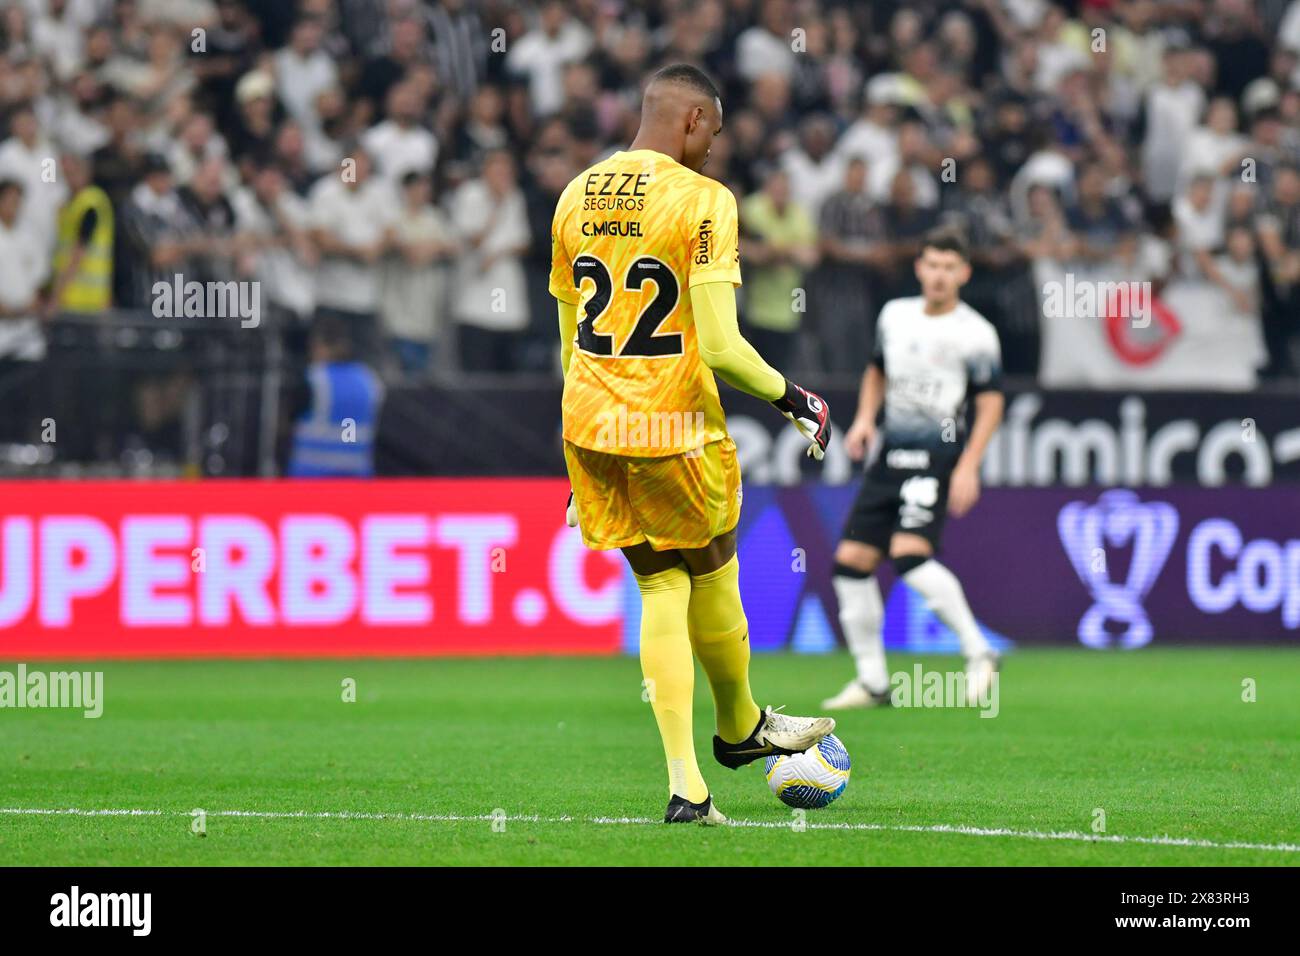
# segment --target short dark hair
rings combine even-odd
[[[965,261],[970,262],[968,243],[963,233],[957,228],[950,226],[942,226],[931,229],[924,235],[920,251],[924,253],[925,249],[934,249],[938,251],[955,252]]]
[[[327,313],[315,317],[310,330],[310,337],[336,354],[346,358],[352,355],[353,341],[351,332],[344,320],[334,315]]]
[[[677,63],[665,66],[654,73],[651,79],[651,83],[668,82],[684,85],[712,98],[720,100],[720,94],[715,84],[703,71],[692,65],[684,63]]]
[[[140,167],[142,175],[147,176],[157,173],[165,173],[170,175],[172,171],[170,165],[164,156],[158,153],[152,152],[145,155]]]
[[[403,189],[406,189],[419,182],[432,179],[430,174],[418,169],[410,169],[402,175],[400,182]]]

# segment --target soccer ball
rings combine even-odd
[[[768,757],[765,762],[765,773],[770,789],[783,802],[789,806],[802,809],[817,809],[826,807],[841,795],[848,783],[851,764],[849,754],[839,739],[833,735],[827,735],[814,747],[802,753]]]

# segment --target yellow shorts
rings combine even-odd
[[[703,548],[714,538],[736,527],[741,505],[741,479],[734,440],[725,438],[690,452],[667,457],[647,458],[614,455],[581,447],[565,441],[564,451],[583,540],[593,550],[608,550],[648,542],[656,550]]]

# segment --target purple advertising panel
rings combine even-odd
[[[948,521],[940,557],[960,578],[977,619],[996,646],[1036,643],[1078,644],[1099,649],[1188,644],[1294,643],[1300,647],[1300,486],[1266,488],[988,488],[970,515]],[[833,550],[856,488],[807,485],[787,489],[746,488],[740,535],[743,596],[755,650],[831,651],[843,645],[830,578]],[[956,639],[906,587],[891,587],[894,575],[886,563],[879,575],[888,592],[885,631],[887,646],[917,651],[956,652]],[[634,647],[638,603],[634,586],[629,589],[625,620],[625,647]]]
[[[1151,644],[1294,641],[1300,647],[1300,488],[1277,486],[1263,489],[1217,488],[1108,489],[1089,493],[1070,489],[992,490],[968,517],[950,522],[945,558],[966,582],[972,605],[993,627],[1018,640],[1076,640],[1087,646],[1131,648]]]

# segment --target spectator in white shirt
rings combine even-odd
[[[278,165],[272,161],[255,166],[249,185],[238,190],[232,200],[241,247],[240,260],[241,274],[250,275],[261,283],[267,302],[292,314],[302,321],[309,318],[315,306],[315,272],[318,256],[310,237],[312,225],[308,203],[290,189]]]
[[[795,54],[793,48],[792,24],[788,0],[764,0],[760,14],[760,23],[747,29],[738,37],[736,45],[736,66],[738,74],[746,80],[751,82],[764,73],[777,73],[787,78],[792,76],[795,66]]]
[[[1278,27],[1278,42],[1281,47],[1295,51],[1300,51],[1300,0],[1292,0],[1285,13]]]
[[[899,115],[899,106],[894,98],[895,94],[892,88],[873,82],[867,84],[864,92],[865,108],[863,114],[846,129],[836,144],[836,152],[846,160],[861,158],[869,167],[879,162],[896,157],[898,147],[897,126]]]
[[[188,31],[183,34],[173,23],[151,22],[141,30],[148,40],[144,50],[133,52],[123,44],[118,55],[112,56],[103,68],[104,80],[136,100],[141,114],[147,117],[163,112],[177,99],[192,91],[198,80],[187,68]]]
[[[5,414],[0,417],[0,441],[27,441],[39,426],[37,408],[47,407],[48,397],[40,393],[48,386],[47,378],[35,364],[45,357],[45,342],[39,317],[39,289],[48,276],[48,260],[25,229],[19,216],[23,187],[17,180],[0,178],[0,378],[5,384]]]
[[[52,138],[66,150],[82,155],[89,155],[107,144],[111,136],[110,129],[98,118],[104,114],[105,90],[91,73],[81,73],[68,83],[65,92],[52,98],[48,125]]]
[[[35,361],[44,358],[45,344],[38,317],[39,291],[49,272],[48,260],[33,240],[19,215],[23,199],[23,185],[15,179],[0,179],[0,361]]]
[[[882,204],[888,202],[893,192],[895,178],[900,171],[907,171],[913,181],[916,205],[926,209],[936,208],[939,201],[939,184],[931,170],[939,167],[941,156],[929,139],[924,124],[915,120],[907,120],[900,124],[898,131],[897,151],[868,166],[868,188],[873,199]]]
[[[1234,299],[1234,303],[1246,314],[1257,319],[1260,311],[1260,272],[1254,235],[1249,225],[1241,224],[1227,228],[1222,253],[1216,257],[1216,264],[1225,283],[1230,287],[1240,291],[1241,295]],[[1266,354],[1261,356],[1262,361],[1268,359]]]
[[[82,63],[82,41],[85,24],[79,21],[66,0],[46,0],[44,15],[37,16],[32,24],[31,35],[33,46],[36,52],[49,63],[55,76],[62,82],[71,81]]]
[[[1196,172],[1205,172],[1220,179],[1242,172],[1241,161],[1250,154],[1251,146],[1250,140],[1238,132],[1238,117],[1235,103],[1230,97],[1216,97],[1207,105],[1204,125],[1198,127],[1189,134],[1180,172],[1180,184],[1185,186]]]
[[[1224,328],[1233,329],[1251,350],[1254,368],[1258,371],[1268,366],[1270,355],[1263,314],[1262,280],[1255,238],[1250,226],[1245,223],[1231,226],[1225,231],[1224,252],[1214,258],[1221,279],[1229,291],[1230,311],[1220,319]],[[1285,337],[1281,344],[1285,348]]]
[[[216,8],[213,0],[138,0],[141,16],[148,21],[165,20],[189,27],[191,25],[205,27],[211,26],[216,18]]]
[[[353,117],[343,92],[339,87],[329,87],[319,93],[315,101],[315,125],[303,125],[304,157],[310,168],[320,174],[326,174],[337,168],[345,155],[343,148],[345,144],[357,138],[352,122]]]
[[[61,177],[54,175],[59,150],[42,132],[33,108],[28,104],[22,104],[11,115],[10,128],[12,135],[0,145],[0,176],[18,182],[22,188],[22,206],[19,214],[25,233],[44,253],[52,253],[55,238],[55,225],[58,212],[67,198],[67,188]]]
[[[452,222],[462,244],[457,264],[453,313],[457,322],[461,365],[464,370],[501,372],[513,370],[520,333],[527,328],[529,319],[525,273],[521,258],[528,248],[530,235],[524,198],[517,184],[515,163],[509,151],[499,150],[486,154],[481,177],[467,182],[457,190],[451,204]]]
[[[322,47],[324,24],[317,16],[303,16],[294,25],[288,46],[276,53],[273,60],[279,98],[291,115],[306,127],[313,129],[320,123],[316,108],[317,96],[338,84],[337,70],[333,61]]]
[[[1216,178],[1208,172],[1195,174],[1185,193],[1174,200],[1172,209],[1177,230],[1177,248],[1180,269],[1187,278],[1204,280],[1222,288],[1239,312],[1250,312],[1254,309],[1253,299],[1246,289],[1231,282],[1221,267],[1221,261],[1216,255],[1225,245],[1225,210],[1224,195],[1216,191]]]
[[[382,323],[392,351],[403,373],[426,377],[434,365],[444,330],[446,310],[444,265],[457,249],[449,224],[432,202],[432,180],[426,173],[409,172],[403,177],[401,207],[389,231],[388,252],[384,262],[381,302]]]
[[[781,157],[781,166],[788,173],[795,202],[807,210],[813,221],[817,221],[822,203],[842,187],[848,158],[833,149],[835,142],[835,129],[833,119],[823,114],[817,114],[807,118],[800,126],[798,145],[786,151]]]
[[[195,112],[186,119],[181,129],[179,137],[174,141],[167,155],[177,185],[188,184],[199,166],[211,159],[227,160],[229,152],[225,139],[216,130],[212,115],[202,112]]]
[[[435,135],[418,122],[424,110],[423,97],[413,84],[402,82],[390,88],[387,98],[387,119],[368,130],[362,138],[362,144],[375,159],[379,174],[396,186],[408,173],[431,174],[436,164],[439,145]]]
[[[566,64],[583,59],[592,48],[593,43],[590,31],[570,15],[565,3],[560,0],[546,0],[541,9],[539,26],[526,33],[514,43],[506,58],[506,67],[511,73],[528,78],[531,106],[538,117],[550,115],[563,107],[563,69]]]
[[[391,189],[385,181],[373,174],[372,160],[363,149],[353,148],[339,171],[325,175],[313,187],[309,196],[314,241],[321,255],[316,274],[317,315],[330,314],[343,320],[351,328],[359,353],[369,358],[376,356],[379,346],[378,312],[380,297],[380,260],[385,248],[385,232],[393,220],[395,204]]]
[[[1195,59],[1190,51],[1170,47],[1164,54],[1164,73],[1160,83],[1148,90],[1145,103],[1146,135],[1142,147],[1143,180],[1148,197],[1154,202],[1163,203],[1170,202],[1178,187],[1179,175],[1186,154],[1188,141],[1201,115],[1205,101],[1204,89],[1191,77]]]

